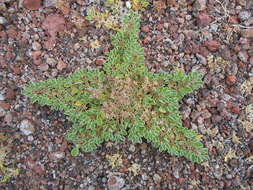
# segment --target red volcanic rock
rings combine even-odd
[[[40,8],[41,6],[41,0],[24,0],[23,5],[26,9],[34,11],[32,10],[36,10]]]

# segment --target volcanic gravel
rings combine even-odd
[[[241,0],[160,0],[161,4],[150,1],[148,6],[141,14],[141,23],[140,42],[145,51],[145,63],[151,72],[169,72],[176,68],[182,68],[186,73],[194,71],[203,73],[204,87],[185,97],[180,103],[184,126],[195,130],[201,135],[204,146],[208,148],[210,160],[202,164],[195,164],[182,157],[172,156],[165,152],[160,152],[144,140],[142,144],[133,144],[128,140],[118,143],[106,142],[91,153],[83,153],[76,157],[71,157],[70,152],[73,145],[64,139],[64,134],[72,125],[61,111],[55,111],[46,106],[35,105],[25,96],[21,94],[23,86],[29,82],[42,81],[50,78],[65,77],[79,69],[102,68],[108,52],[111,48],[111,36],[114,32],[104,28],[96,28],[94,23],[87,21],[85,17],[89,8],[94,6],[101,10],[105,8],[105,1],[83,0],[64,0],[64,4],[59,5],[57,0],[0,0],[0,133],[8,137],[11,141],[6,159],[8,166],[18,168],[20,172],[18,176],[12,178],[6,183],[0,184],[0,189],[11,190],[100,190],[104,189],[113,190],[168,190],[213,189],[250,190],[253,186],[253,138],[252,127],[245,128],[241,121],[247,121],[248,114],[245,110],[247,106],[253,104],[253,95],[252,88],[245,94],[240,86],[246,81],[253,81],[253,1]],[[108,156],[118,155],[115,168]],[[164,7],[158,8],[163,3]]]

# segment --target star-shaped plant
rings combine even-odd
[[[75,148],[71,151],[72,155],[78,155],[80,149],[86,152],[92,151],[99,145],[105,141],[109,140],[114,141],[124,140],[126,136],[135,143],[141,143],[143,138],[145,138],[161,151],[165,150],[172,154],[183,156],[195,162],[200,162],[208,160],[207,151],[199,141],[200,137],[192,130],[183,127],[179,110],[179,102],[185,95],[202,86],[201,75],[198,73],[191,73],[186,75],[181,72],[177,71],[171,74],[163,73],[150,73],[144,63],[144,52],[138,41],[139,37],[140,17],[137,13],[130,11],[124,16],[122,29],[113,36],[112,43],[114,47],[109,53],[107,60],[104,66],[103,70],[80,70],[66,78],[52,79],[37,83],[31,83],[25,86],[23,93],[30,97],[32,101],[43,105],[47,105],[57,110],[63,110],[73,124],[72,128],[66,133],[66,138],[75,144]]]

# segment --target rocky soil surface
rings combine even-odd
[[[23,85],[32,81],[41,81],[46,79],[66,76],[81,68],[102,68],[107,54],[111,47],[111,34],[114,32],[104,28],[99,28],[85,19],[88,9],[95,6],[103,11],[105,2],[101,0],[65,0],[60,2],[56,0],[0,0],[0,133],[8,138],[0,144],[9,146],[6,158],[7,167],[19,168],[19,175],[10,178],[8,182],[0,184],[0,189],[13,190],[19,189],[24,190],[98,190],[102,189],[115,190],[150,190],[231,189],[250,190],[253,186],[253,60],[253,0],[167,0],[149,1],[149,5],[142,13],[142,18],[140,38],[142,46],[145,50],[146,64],[152,72],[169,72],[177,66],[186,72],[197,71],[203,73],[204,87],[185,97],[181,103],[181,110],[184,126],[194,129],[203,136],[202,141],[209,151],[210,160],[202,164],[195,164],[181,157],[172,156],[165,152],[160,152],[145,141],[141,144],[133,144],[128,141],[119,143],[107,142],[92,153],[83,153],[77,157],[71,157],[70,152],[73,145],[64,139],[65,132],[71,127],[71,123],[62,112],[53,110],[46,106],[41,106],[34,104],[26,97],[21,94]]]

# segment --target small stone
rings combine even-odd
[[[4,117],[6,113],[6,112],[1,106],[0,108],[0,117]]]
[[[13,67],[12,69],[14,74],[16,75],[20,75],[21,73],[21,69],[18,67]]]
[[[164,28],[167,29],[169,28],[169,23],[164,23]]]
[[[143,181],[147,181],[148,179],[148,175],[145,173],[141,175],[141,177]]]
[[[41,4],[41,0],[24,0],[23,5],[26,9],[34,11],[32,10],[36,10],[40,8]]]
[[[6,90],[6,94],[5,97],[7,100],[11,100],[15,99],[16,95],[16,93],[13,89],[9,88]]]
[[[140,146],[141,150],[141,154],[145,154],[147,150],[147,144],[146,143],[142,143]]]
[[[204,46],[205,46],[211,51],[215,51],[219,49],[220,45],[220,43],[216,40],[208,40],[210,41],[206,41],[204,44]]]
[[[217,32],[217,31],[219,27],[219,25],[217,24],[212,24],[211,23],[210,28],[212,32]]]
[[[7,113],[4,118],[4,121],[8,124],[10,124],[12,121],[13,117],[11,113]]]
[[[164,27],[163,24],[158,24],[157,26],[157,30],[162,31],[163,27]]]
[[[179,179],[180,175],[179,177],[179,172],[177,168],[173,171],[173,176],[177,179]]]
[[[238,53],[238,57],[241,61],[246,62],[247,62],[249,57],[247,52],[245,51],[241,51]]]
[[[126,1],[126,6],[129,10],[132,6],[130,1]]]
[[[97,58],[95,62],[96,65],[98,66],[102,66],[104,63],[104,59],[100,58]]]
[[[50,154],[50,158],[53,160],[59,160],[64,158],[65,157],[65,153],[63,152],[54,152]]]
[[[31,160],[27,160],[26,162],[26,166],[33,171],[38,174],[40,174],[44,173],[45,170],[44,165],[36,163],[36,162],[30,159]]]
[[[252,165],[248,167],[246,174],[246,178],[251,179],[253,176],[253,165]]]
[[[3,12],[7,10],[6,4],[5,4],[3,0],[1,1],[0,2],[0,12]]]
[[[250,29],[242,29],[240,33],[242,37],[249,38],[253,38],[253,28],[248,28]]]
[[[75,43],[74,46],[74,50],[77,51],[79,51],[77,50],[81,47],[80,43]]]
[[[31,135],[29,135],[27,139],[29,140],[27,141],[31,141],[30,142],[34,140],[33,136]]]
[[[214,176],[218,179],[220,179],[222,177],[223,173],[222,169],[220,169],[219,165],[216,165],[215,167]]]
[[[1,103],[0,101],[0,107],[1,107],[6,110],[9,110],[10,108],[10,104],[6,103]]]
[[[199,14],[197,18],[197,25],[198,25],[202,27],[208,26],[212,21],[212,18],[209,16],[203,13],[201,14]]]
[[[149,25],[146,25],[142,27],[141,30],[142,32],[147,33],[150,31]]]
[[[243,23],[247,26],[253,25],[253,17],[251,17],[246,21]]]
[[[239,14],[239,19],[242,21],[244,21],[250,18],[251,16],[251,12],[247,11],[243,10],[245,11],[241,11]]]
[[[113,176],[109,177],[109,178],[107,182],[107,185],[109,189],[110,190],[118,190],[122,189],[125,183],[125,180],[124,179],[117,176]]]
[[[41,44],[35,41],[36,42],[33,42],[32,46],[33,50],[37,51],[41,49]]]
[[[240,114],[240,112],[241,110],[239,106],[233,106],[231,110],[232,112],[236,114]]]
[[[62,61],[59,61],[57,64],[57,69],[61,71],[62,70],[66,68],[67,66],[67,64]]]
[[[151,41],[151,37],[149,36],[148,36],[143,40],[144,44],[150,43],[149,42]]]
[[[129,148],[130,153],[131,152],[135,152],[135,145],[131,144]]]
[[[38,65],[42,64],[42,62],[39,58],[38,60],[36,60],[32,63],[34,64],[38,66]]]
[[[169,67],[167,66],[171,65],[170,61],[165,61],[162,63],[164,67]]]
[[[196,0],[194,4],[194,8],[198,11],[204,11],[202,10],[206,9],[206,0]]]
[[[7,23],[7,19],[6,21],[5,17],[0,16],[0,24],[2,24],[3,25]]]
[[[0,93],[0,101],[4,101],[5,100],[5,96],[4,95]]]
[[[248,145],[251,152],[253,153],[253,138],[252,138],[249,143]]]
[[[29,120],[25,119],[26,120],[22,120],[18,127],[23,134],[27,136],[35,132],[35,128],[34,126]]]
[[[228,19],[229,24],[238,24],[238,20],[236,16],[230,16]]]
[[[252,55],[249,59],[249,62],[252,66],[253,64],[253,57]]]
[[[49,68],[48,64],[41,64],[38,66],[39,70],[43,71],[47,71]]]
[[[11,38],[15,39],[17,37],[18,33],[15,29],[11,28],[7,30],[7,34],[9,38]]]
[[[62,15],[58,14],[51,14],[46,17],[42,23],[41,27],[46,31],[48,35],[49,35],[47,40],[44,44],[45,48],[50,49],[52,49],[56,43],[57,33],[60,32],[64,31],[66,26],[65,25],[65,19]]]
[[[234,177],[230,174],[227,174],[226,177],[228,179],[232,179]]]
[[[41,56],[42,52],[43,51],[37,50],[39,51],[33,51],[32,54],[32,58],[36,60],[37,59]]]
[[[200,46],[199,49],[199,53],[204,57],[208,57],[209,53],[209,52],[206,47]]]
[[[228,75],[230,76],[227,76],[227,81],[226,79],[227,83],[227,84],[231,85],[235,84],[237,80],[236,76],[232,75]]]
[[[55,6],[58,0],[44,0],[43,3],[44,7],[46,7]]]
[[[56,64],[56,60],[54,58],[50,57],[48,57],[47,59],[46,57],[46,62],[48,65],[55,66]]]
[[[92,185],[91,184],[88,188],[88,190],[96,190],[96,187]]]
[[[153,179],[156,184],[160,184],[162,179],[158,174],[155,174],[153,177]]]

